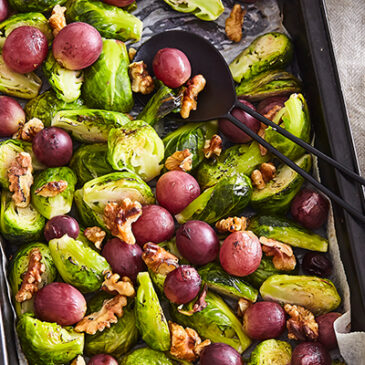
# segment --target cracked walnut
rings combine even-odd
[[[163,248],[158,245],[151,242],[149,242],[144,245],[143,250],[142,258],[148,268],[157,274],[166,275],[177,268],[179,266],[178,262],[178,258]]]
[[[189,149],[186,149],[182,151],[177,151],[175,152],[170,156],[166,159],[165,164],[166,169],[170,171],[174,170],[178,170],[186,172],[191,170],[192,168],[193,156]]]
[[[131,79],[132,83],[132,91],[136,93],[140,92],[145,95],[151,93],[154,89],[154,83],[152,78],[149,74],[147,69],[147,65],[142,61],[137,62],[133,62],[128,66],[129,70],[129,75]]]
[[[187,83],[183,95],[182,105],[181,107],[180,114],[183,119],[189,118],[191,110],[197,110],[197,98],[199,93],[205,88],[206,82],[205,78],[199,74],[190,79]]]

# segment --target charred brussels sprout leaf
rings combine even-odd
[[[34,182],[31,188],[31,196],[33,205],[42,215],[48,219],[58,215],[67,214],[71,209],[75,187],[77,180],[76,176],[70,168],[66,167],[57,167],[53,168],[49,168],[40,172],[34,179]],[[50,182],[61,180],[66,181],[67,183],[67,188],[63,191],[52,197],[45,197],[36,193],[36,190]]]
[[[288,342],[273,339],[269,339],[264,341],[257,345],[251,354],[250,359],[247,365],[261,365],[265,364],[278,365],[285,365],[290,364],[291,360],[292,352],[291,346]]]
[[[135,305],[136,325],[143,339],[152,349],[162,351],[168,351],[170,348],[170,333],[168,325],[157,295],[155,291],[150,277],[147,271],[138,274],[137,280],[139,285],[137,292]]]
[[[121,365],[135,365],[139,364],[148,365],[172,365],[174,364],[163,352],[157,351],[156,351],[147,347],[141,348],[135,350],[121,359]]]
[[[110,131],[108,139],[108,152],[107,156],[109,164],[116,170],[128,170],[137,173],[144,181],[149,181],[159,175],[162,167],[161,163],[164,157],[164,146],[162,141],[154,129],[154,128],[142,121],[134,120],[125,125],[121,128],[113,129]]]
[[[85,22],[95,27],[103,37],[124,41],[130,40],[139,41],[142,35],[143,25],[142,21],[128,12],[120,8],[110,5],[109,5],[97,0],[69,0],[66,5],[67,7],[66,17],[68,22]]]
[[[264,300],[269,300],[303,306],[315,314],[316,316],[333,311],[340,305],[341,299],[334,285],[330,280],[313,276],[276,275],[274,275],[267,279],[262,285],[260,289],[260,293]]]
[[[74,239],[65,234],[63,237],[54,239],[49,242],[50,251],[58,271],[64,281],[74,286],[84,293],[92,292],[100,289],[101,285],[104,280],[103,273],[106,270],[111,269],[106,259],[97,252],[82,242]]]
[[[17,324],[17,331],[22,349],[27,359],[31,365],[41,365],[62,364],[70,362],[78,355],[83,353],[84,341],[84,334],[78,333],[71,327],[62,327],[55,323],[43,322],[33,317],[33,314],[23,314],[20,318]]]
[[[7,172],[10,165],[12,161],[13,161],[17,154],[24,151],[23,145],[21,141],[17,140],[8,139],[0,142],[0,183],[3,188],[8,188],[9,184]]]
[[[120,112],[129,112],[132,108],[134,104],[130,80],[128,72],[129,58],[128,52],[124,43],[113,39],[103,41],[103,50],[98,60],[85,71],[85,79],[82,90],[82,95],[88,106],[99,109],[112,110]],[[99,1],[96,3],[106,5]],[[110,19],[107,21],[108,25],[111,21]],[[112,7],[116,9],[120,8]]]
[[[48,246],[42,243],[33,243],[24,246],[18,251],[10,263],[9,280],[14,300],[13,300],[15,309],[18,316],[25,313],[34,311],[33,304],[33,299],[20,303],[15,300],[15,296],[18,292],[22,283],[24,275],[28,271],[29,258],[29,254],[32,249],[37,248],[39,249],[42,256],[41,262],[45,265],[45,269],[41,276],[41,282],[39,285],[40,288],[52,282],[56,279],[57,273],[56,267],[54,263]]]

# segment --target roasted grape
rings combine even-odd
[[[226,344],[222,343],[214,343],[204,348],[201,354],[200,361],[200,365],[243,365],[243,362],[239,353],[232,347]]]
[[[332,268],[333,266],[331,262],[324,254],[313,252],[308,252],[303,256],[302,267],[303,271],[307,274],[316,276],[325,277],[329,277],[332,272]]]
[[[103,0],[103,2],[114,6],[121,7],[125,7],[133,3],[136,0]]]
[[[0,96],[0,137],[9,137],[13,135],[18,130],[21,125],[25,123],[25,114],[22,108],[18,102],[14,99],[7,96]]]
[[[331,365],[332,361],[330,355],[323,345],[317,342],[303,342],[296,346],[292,354],[291,365]]]
[[[288,97],[277,96],[273,96],[265,99],[260,102],[257,106],[257,112],[263,115],[267,114],[268,113],[276,107],[280,107],[280,108],[284,107],[284,104]]]
[[[324,314],[316,318],[316,322],[318,323],[319,336],[318,341],[320,342],[329,350],[335,349],[338,346],[334,328],[334,323],[342,314],[335,312],[329,312],[331,313]]]
[[[88,365],[118,365],[118,362],[111,356],[107,354],[98,354],[89,359]]]
[[[4,21],[9,15],[9,7],[7,1],[7,0],[0,0],[0,22]]]
[[[46,224],[44,231],[45,240],[49,241],[55,238],[60,238],[66,234],[70,237],[76,239],[79,234],[79,227],[78,223],[75,218],[67,215],[59,215],[61,216],[56,216],[50,219]]]

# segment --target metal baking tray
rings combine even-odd
[[[293,38],[299,71],[304,81],[303,87],[307,98],[311,114],[313,130],[316,136],[315,146],[355,171],[359,171],[345,105],[342,93],[328,27],[325,8],[323,0],[279,0],[282,10],[284,26]],[[362,247],[365,236],[365,227],[360,225],[339,207],[334,206],[335,225],[342,259],[350,288],[351,298],[352,324],[352,330],[365,330],[365,251]],[[14,325],[14,316],[6,283],[6,258],[4,252],[0,244],[0,365],[18,365],[17,340]],[[359,210],[365,211],[364,192],[358,185],[349,179],[342,176],[329,166],[319,161],[320,178],[323,183],[346,200]]]

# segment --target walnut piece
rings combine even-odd
[[[192,316],[193,314],[201,311],[207,307],[207,302],[205,301],[208,290],[208,288],[207,284],[205,284],[198,298],[191,309],[189,310],[185,310],[183,309],[184,305],[183,304],[177,307],[178,312],[183,314],[187,316]]]
[[[127,297],[131,297],[135,295],[135,290],[133,286],[132,282],[129,278],[125,276],[120,281],[120,277],[117,273],[113,274],[111,271],[107,270],[104,274],[104,278],[105,278],[104,282],[102,284],[102,290],[106,291],[112,294],[116,293]]]
[[[19,291],[16,293],[15,298],[17,302],[23,302],[31,299],[38,290],[38,284],[40,284],[42,279],[41,276],[43,272],[44,274],[45,269],[45,265],[41,262],[42,258],[42,255],[39,248],[33,248],[29,254],[29,259],[27,271],[24,275]]]
[[[198,95],[204,88],[206,84],[206,80],[203,76],[199,74],[190,79],[187,83],[184,91],[181,109],[180,114],[183,119],[189,118],[191,110],[197,110],[197,99]]]
[[[136,93],[140,92],[145,95],[151,93],[154,89],[154,83],[152,78],[149,74],[147,69],[147,65],[142,61],[137,62],[133,62],[128,66],[129,70],[129,75],[131,79],[132,83],[132,91]]]
[[[240,42],[242,38],[242,29],[245,13],[246,15],[246,10],[242,9],[241,5],[237,4],[235,4],[229,16],[226,20],[225,25],[225,31],[228,38],[234,42]]]
[[[98,331],[102,331],[106,328],[110,328],[111,324],[116,323],[119,318],[123,316],[123,309],[127,304],[127,298],[122,295],[118,295],[108,300],[105,300],[102,307],[99,311],[86,316],[79,322],[77,324],[74,331],[80,332],[84,332],[88,334],[93,335]]]
[[[296,259],[291,246],[275,240],[264,237],[260,237],[260,242],[263,246],[262,247],[263,252],[268,256],[273,256],[273,263],[276,269],[286,271],[291,271],[295,269],[296,263]]]
[[[213,155],[220,156],[221,152],[222,152],[223,144],[221,137],[218,135],[214,134],[210,140],[205,140],[205,145],[203,149],[204,155],[207,159],[211,158]]]
[[[218,231],[222,233],[227,232],[232,232],[245,231],[247,228],[249,221],[249,219],[245,217],[228,217],[228,218],[220,220],[221,221],[216,222],[215,226]]]
[[[251,179],[253,186],[259,190],[261,190],[265,188],[265,183],[261,172],[259,172],[261,171],[257,169],[253,171],[251,175]]]
[[[195,361],[199,357],[201,352],[205,347],[210,345],[210,340],[206,340],[202,342],[201,339],[196,331],[190,328],[185,329],[181,326],[173,322],[169,321],[169,327],[171,335],[171,343],[170,354],[176,357],[176,358],[188,361]]]
[[[86,363],[84,359],[81,355],[78,355],[71,363],[71,365],[86,365]]]
[[[308,341],[306,340],[315,341],[318,337],[318,325],[313,314],[308,310],[303,307],[295,305],[285,304],[284,307],[285,312],[291,317],[286,323],[288,331],[288,338],[290,339],[302,341]]]
[[[243,317],[245,312],[252,304],[253,303],[248,300],[243,298],[240,298],[238,302],[237,312],[237,316],[241,318]]]
[[[39,188],[35,191],[35,194],[44,197],[54,197],[61,193],[67,189],[68,185],[67,181],[63,180],[58,180],[60,181],[52,181],[47,183]]]
[[[178,258],[163,248],[151,242],[149,242],[144,245],[143,250],[142,258],[148,268],[156,274],[166,275],[178,267]]]
[[[57,5],[53,8],[51,16],[49,19],[49,24],[52,29],[53,29],[53,34],[55,38],[59,32],[67,25],[66,23],[66,19],[64,14],[67,9],[68,8]]]
[[[272,180],[273,180],[276,174],[276,168],[274,164],[272,163],[262,163],[260,166],[260,171],[262,175],[264,182],[267,183]]]
[[[106,235],[106,232],[101,229],[101,228],[97,226],[92,226],[94,227],[89,227],[85,229],[83,233],[86,238],[90,241],[94,243],[95,247],[100,250],[101,248],[102,243]]]
[[[37,118],[33,118],[24,124],[20,125],[20,126],[18,130],[13,136],[13,138],[17,139],[21,139],[25,141],[32,141],[36,134],[45,128],[43,122],[39,119]]]
[[[135,238],[132,232],[132,225],[142,214],[142,205],[137,201],[132,201],[128,198],[126,198],[119,203],[113,202],[107,204],[104,210],[104,221],[107,227],[111,232],[111,234],[119,238],[128,244],[135,244]]]
[[[29,205],[30,201],[30,188],[33,183],[32,169],[32,160],[30,154],[25,152],[21,152],[16,155],[13,161],[12,161],[8,170],[9,190],[11,192],[13,192],[12,198],[16,206],[20,208],[25,208]]]
[[[186,172],[191,170],[192,168],[192,160],[193,156],[189,149],[186,149],[182,151],[177,151],[175,152],[170,156],[166,159],[165,164],[166,169],[170,171],[173,170],[178,170]]]
[[[257,133],[261,138],[265,139],[265,133],[267,126],[261,123],[261,126],[258,132]],[[261,156],[263,156],[267,155],[268,151],[267,149],[260,144],[259,143],[259,147]],[[264,125],[264,127],[262,126]]]
[[[131,47],[130,46],[128,50],[129,60],[132,62],[137,52],[137,50],[135,48]]]

